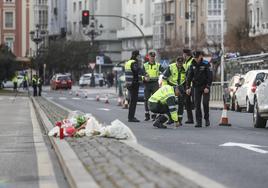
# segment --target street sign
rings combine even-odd
[[[121,67],[114,67],[113,70],[116,71],[122,71],[124,69]]]
[[[101,65],[105,64],[104,63],[104,57],[102,56],[96,56],[96,64]]]
[[[88,68],[94,69],[96,64],[94,63],[89,63],[88,66]]]

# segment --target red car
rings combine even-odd
[[[54,75],[50,81],[50,85],[52,90],[63,89],[71,89],[72,87],[72,81],[70,77],[70,76],[62,74],[58,74]]]

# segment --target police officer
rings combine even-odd
[[[32,82],[33,92],[33,96],[37,96],[37,78],[38,80],[37,75],[33,75]]]
[[[185,106],[187,113],[187,121],[184,122],[187,124],[192,124],[194,123],[193,119],[192,106],[193,102],[192,98],[193,100],[193,95],[192,95],[193,93],[189,94],[191,95],[185,95]],[[184,65],[184,66],[186,70],[186,75],[187,75],[189,68],[190,67],[192,63],[194,58],[192,57],[192,53],[190,49],[183,49],[183,56],[185,60]]]
[[[163,75],[163,85],[167,85],[166,84],[173,86],[179,86],[182,91],[182,93],[178,98],[178,113],[179,117],[178,121],[181,126],[182,124],[183,113],[184,107],[184,92],[186,76],[186,70],[185,70],[183,62],[184,62],[184,58],[180,56],[176,59],[176,63],[174,63],[170,64],[168,68],[166,70]],[[173,122],[168,122],[171,123]]]
[[[196,123],[195,127],[202,127],[202,119],[201,104],[201,100],[203,96],[203,104],[204,114],[205,124],[206,126],[210,126],[209,115],[209,104],[210,92],[210,88],[212,81],[212,75],[209,64],[203,61],[203,54],[205,54],[201,51],[197,51],[195,52],[194,53],[194,59],[191,66],[189,67],[189,71],[187,76],[186,87],[187,88],[186,92],[189,96],[191,94],[191,90],[194,90],[194,98],[196,110]],[[191,84],[192,82],[192,86],[191,88]]]
[[[150,52],[149,53],[149,61],[145,63],[144,62],[143,68],[145,76],[142,77],[142,78],[144,82],[144,89],[145,103],[144,101],[145,109],[145,121],[151,120],[150,119],[150,115],[148,105],[148,100],[152,94],[156,92],[158,89],[159,88],[158,79],[160,75],[160,74],[163,70],[159,62],[158,64],[155,60],[156,53],[152,51]],[[154,113],[152,116],[153,121],[154,120],[156,116]]]
[[[37,80],[38,92],[38,96],[41,96],[42,90],[43,81],[42,80],[39,76]]]
[[[154,113],[159,113],[160,115],[158,116],[153,124],[153,126],[160,128],[167,128],[165,124],[164,126],[163,123],[167,122],[170,117],[175,123],[175,127],[181,126],[180,125],[178,117],[176,105],[176,101],[175,97],[180,95],[180,91],[178,86],[173,87],[173,86],[168,85],[164,85],[155,92],[149,99],[149,109]]]
[[[17,73],[16,72],[13,78],[12,77],[13,86],[13,90],[16,91],[17,91],[18,81],[17,77]]]
[[[139,55],[140,57],[139,51],[136,50],[132,52],[132,56],[130,60],[128,60],[125,64],[125,74],[126,86],[130,95],[129,108],[128,117],[128,121],[131,122],[140,122],[135,116],[136,107],[138,98],[139,82],[141,82],[141,69],[139,65],[139,59],[138,61]]]

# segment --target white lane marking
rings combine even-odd
[[[85,100],[97,100],[94,98],[88,98]]]
[[[47,97],[47,99],[52,100],[54,98],[52,97]]]
[[[74,97],[71,99],[76,100],[80,100],[81,98]]]
[[[59,97],[59,100],[67,100],[67,98],[65,97]]]
[[[106,108],[97,108],[97,110],[104,111],[110,111],[110,109]]]
[[[251,144],[239,143],[227,142],[229,143],[225,143],[221,145],[218,146],[228,146],[239,147],[250,150],[256,152],[264,154],[268,153],[268,151],[257,148],[260,147],[266,147],[264,146],[255,145]]]
[[[44,142],[40,127],[39,127],[37,118],[32,105],[29,101],[30,108],[32,124],[33,128],[33,133],[34,143],[36,151],[37,160],[38,168],[38,177],[42,177],[40,178],[39,179],[39,187],[42,188],[49,187],[54,188],[58,188],[58,186],[53,167],[52,162],[49,156],[48,150]],[[44,177],[46,178],[41,178]]]

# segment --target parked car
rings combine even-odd
[[[266,75],[265,80],[265,81],[260,80],[256,82],[257,87],[254,99],[254,103],[253,122],[253,126],[256,128],[265,128],[266,126],[267,121],[268,117],[268,99],[267,95],[268,91],[268,78],[267,80],[268,75]]]
[[[259,80],[263,80],[266,76],[268,74],[268,70],[253,70],[246,73],[246,74],[244,78],[243,83],[239,84],[236,84],[237,87],[239,87],[236,92],[235,95],[235,110],[237,111],[241,111],[242,108],[245,108],[247,112],[253,112],[254,104],[254,100],[255,92],[257,87],[256,82]]]
[[[13,82],[10,80],[6,80],[8,81],[3,81],[1,85],[2,88],[13,88]],[[23,85],[23,76],[22,75],[18,75],[17,77],[18,81],[18,87],[22,87]]]
[[[69,75],[61,74],[56,74],[51,78],[50,83],[50,85],[52,90],[63,89],[71,89],[72,87],[72,81]]]
[[[228,96],[229,102],[229,109],[234,110],[235,110],[235,94],[238,88],[238,85],[242,85],[243,79],[245,75],[237,74],[233,76],[230,81],[228,85],[228,88],[225,90]]]
[[[88,74],[84,74],[80,77],[79,82],[79,86],[83,87],[85,86],[89,86],[91,85],[92,77],[92,73],[86,73]],[[102,74],[94,73],[95,81],[95,85],[103,86],[104,82],[104,79]]]

